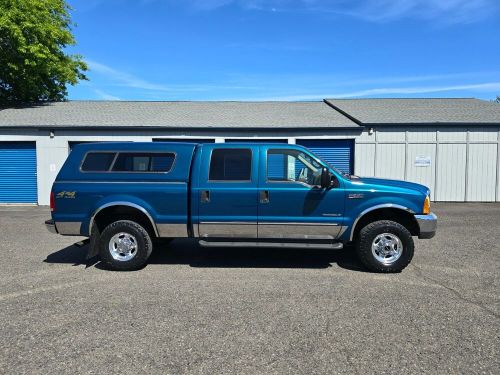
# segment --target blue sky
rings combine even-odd
[[[78,44],[69,52],[82,54],[89,64],[88,81],[69,89],[69,99],[126,100],[320,100],[326,97],[471,97],[493,99],[500,94],[500,0],[80,0],[68,0],[73,8],[73,19],[78,25],[74,30]]]

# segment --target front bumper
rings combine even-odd
[[[50,219],[45,221],[45,225],[47,229],[50,233],[56,234],[58,233],[56,227],[54,220]]]
[[[419,226],[419,233],[418,238],[423,239],[429,239],[435,236],[436,231],[437,227],[437,216],[433,213],[425,215],[415,215],[415,217]]]

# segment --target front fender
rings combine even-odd
[[[420,212],[421,208],[417,203],[401,197],[393,196],[380,196],[365,200],[357,200],[359,199],[347,200],[344,222],[348,229],[343,234],[341,238],[344,242],[352,241],[354,229],[361,218],[365,215],[375,210],[385,208],[392,208],[401,210],[413,214]],[[353,200],[356,203],[352,203]]]

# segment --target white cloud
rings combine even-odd
[[[347,98],[370,97],[385,95],[399,96],[403,95],[426,94],[457,91],[486,92],[496,93],[500,91],[500,82],[488,82],[485,83],[457,85],[437,86],[420,86],[398,87],[390,87],[376,88],[347,92],[327,92],[315,94],[299,95],[290,95],[260,98],[253,98],[245,100],[285,101],[318,100],[326,98]]]
[[[128,73],[112,68],[107,65],[90,60],[89,64],[91,71],[99,75],[99,80],[87,83],[99,99],[110,100],[120,100],[124,98],[146,98],[150,100],[164,100],[169,99],[186,100],[207,99],[246,100],[320,100],[330,97],[343,98],[389,96],[399,96],[459,91],[463,92],[497,94],[500,90],[499,72],[475,72],[381,77],[352,77],[341,75],[247,75],[230,75],[218,78],[217,83],[206,82],[183,84],[171,84],[153,83]],[[267,92],[267,96],[259,96],[259,93]],[[481,83],[474,83],[480,80],[485,80]]]
[[[93,71],[108,77],[118,85],[133,88],[145,90],[160,91],[170,91],[171,89],[167,86],[146,81],[126,72],[120,71],[103,64],[91,60],[87,60],[87,62],[91,72]]]
[[[199,10],[211,10],[234,4],[244,9],[274,12],[305,11],[327,13],[350,16],[374,22],[383,22],[406,18],[437,20],[447,23],[466,23],[475,22],[488,17],[500,14],[500,5],[498,0],[188,0],[187,2],[193,8]]]
[[[106,100],[111,100],[116,101],[121,100],[119,97],[112,95],[103,91],[99,89],[93,89],[94,92],[98,95],[99,99]]]

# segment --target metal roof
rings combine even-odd
[[[432,98],[420,99],[388,99],[378,98],[376,99],[324,99],[331,106],[360,124],[366,125],[387,124],[483,124],[500,124],[500,104],[472,98],[444,98],[436,99]]]
[[[0,108],[0,127],[148,127],[175,128],[257,128],[261,129],[272,128],[353,128],[360,129],[359,125],[323,102],[158,102],[136,101],[68,101],[34,105]]]

